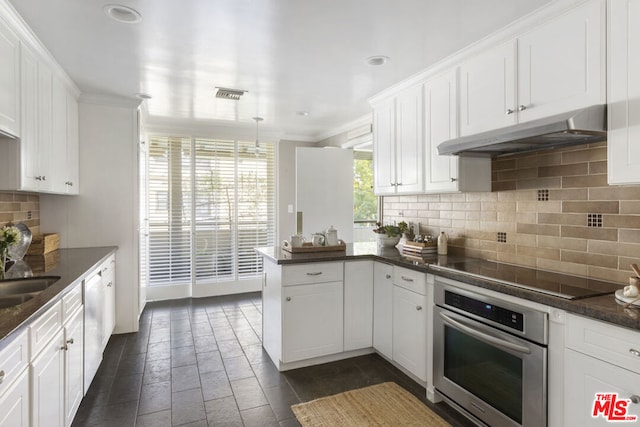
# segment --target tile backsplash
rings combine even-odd
[[[384,197],[384,222],[402,221],[420,222],[421,233],[435,235],[444,230],[449,236],[449,252],[458,254],[623,283],[627,283],[631,272],[629,265],[633,262],[640,263],[640,185],[626,186],[607,186],[607,143],[601,143],[499,158],[492,161],[492,192],[443,194]]]
[[[40,234],[40,217],[39,196],[35,194],[11,192],[0,192],[0,227],[10,224],[15,224],[21,222],[25,223],[34,235]]]

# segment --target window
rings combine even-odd
[[[275,238],[275,146],[270,143],[261,143],[258,148],[254,142],[194,138],[152,137],[148,143],[146,191],[140,191],[146,197],[148,245],[147,264],[148,287],[175,285],[196,285],[215,283],[232,283],[260,277],[262,269],[262,259],[254,251],[254,247],[274,245]]]
[[[354,241],[370,241],[375,240],[375,235],[372,231],[379,216],[379,199],[373,192],[373,164],[371,151],[354,150]]]

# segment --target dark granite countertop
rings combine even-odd
[[[634,306],[626,308],[614,298],[613,290],[610,294],[571,300],[494,281],[471,276],[464,273],[440,269],[440,265],[448,264],[453,260],[469,260],[469,258],[457,256],[435,256],[430,258],[420,259],[403,256],[396,248],[386,248],[378,249],[374,241],[364,243],[347,244],[346,251],[309,253],[300,253],[292,254],[278,247],[265,247],[256,249],[259,254],[275,263],[284,265],[311,262],[321,262],[362,259],[371,259],[437,275],[506,294],[595,319],[640,331],[640,307]],[[621,284],[608,283],[613,289],[622,288]],[[575,276],[567,276],[571,281]]]
[[[42,267],[42,257],[25,257],[24,261],[31,269],[34,276],[60,276],[59,280],[33,298],[17,306],[0,309],[0,350],[10,343],[13,337],[24,329],[31,320],[45,311],[59,300],[79,282],[85,274],[95,268],[117,249],[116,247],[90,247],[92,248],[60,249],[52,257],[54,261],[48,262],[48,267],[45,272]],[[10,275],[11,270],[6,274]]]

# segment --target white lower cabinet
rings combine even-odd
[[[282,362],[287,363],[342,352],[343,348],[343,282],[328,282],[304,285],[287,286],[283,288],[283,343]]]
[[[565,334],[564,387],[564,425],[599,426],[612,425],[607,416],[636,416],[638,421],[628,424],[635,425],[640,422],[640,332],[616,326],[606,323],[569,314],[566,321]],[[616,400],[628,399],[627,403],[619,403],[625,408],[619,407],[607,409],[607,401],[600,403],[595,418],[593,416],[597,394],[610,395],[616,393]]]
[[[32,410],[31,414],[33,427],[51,427],[64,425],[64,356],[63,352],[64,340],[64,331],[60,328],[51,340],[31,363],[31,396]]]
[[[373,261],[353,261],[351,262],[345,262],[344,271],[344,351],[356,350],[373,346]]]
[[[70,426],[84,396],[83,370],[84,362],[83,308],[79,308],[75,313],[66,323],[64,327],[64,369],[65,375],[64,398],[64,405],[65,427]]]
[[[29,403],[30,399],[29,392],[29,373],[28,369],[24,369],[15,381],[0,397],[0,427],[29,427]]]
[[[392,280],[393,274],[393,266],[384,263],[376,262],[374,264],[373,291],[373,302],[374,306],[373,313],[373,346],[377,352],[391,360],[393,356],[393,330],[392,325],[393,317],[392,313],[393,293],[393,284]]]
[[[398,286],[393,286],[393,360],[405,368],[421,380],[426,382],[426,328],[427,322],[426,313],[427,309],[425,296]]]
[[[18,336],[0,352],[0,427],[25,427],[29,426],[30,413],[29,415],[30,403],[29,387],[28,352],[28,337],[26,331]]]

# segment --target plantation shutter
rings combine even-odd
[[[241,142],[230,140],[152,137],[150,142],[148,168],[149,240],[148,266],[149,286],[227,282],[259,277],[262,270],[261,258],[254,251],[254,247],[274,245],[275,238],[275,145],[262,142],[257,150],[254,142]]]

